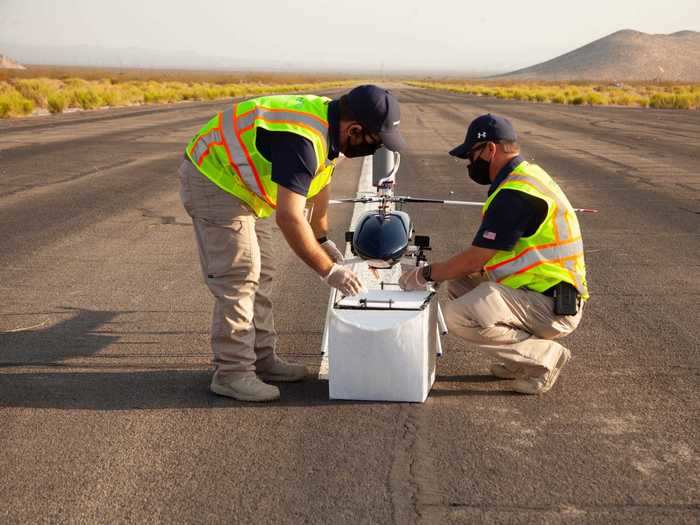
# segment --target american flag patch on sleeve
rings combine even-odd
[[[483,233],[483,238],[491,240],[495,240],[496,238],[496,234],[497,233],[486,230]]]

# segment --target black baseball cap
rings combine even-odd
[[[469,154],[476,144],[482,142],[497,142],[504,141],[515,142],[517,138],[516,132],[512,125],[506,118],[494,115],[489,113],[478,117],[472,121],[468,128],[464,143],[459,145],[451,150],[448,154],[464,159],[468,158]]]
[[[400,115],[399,102],[389,91],[374,85],[362,85],[352,89],[346,96],[348,106],[355,118],[370,132],[379,134],[385,147],[392,151],[400,151],[406,144],[399,131]]]

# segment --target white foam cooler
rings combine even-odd
[[[404,292],[399,290],[372,289],[356,297],[347,297],[335,302],[330,312],[328,327],[328,373],[330,397],[334,399],[424,402],[434,382],[436,353],[439,345],[437,323],[437,295],[431,291]]]

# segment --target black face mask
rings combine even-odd
[[[343,153],[346,157],[351,158],[359,157],[363,156],[372,155],[382,146],[379,144],[372,144],[364,142],[357,145],[353,145],[348,143]]]
[[[468,173],[470,178],[475,182],[482,185],[490,185],[491,181],[489,175],[490,163],[482,158],[478,158],[469,164],[468,169]]]

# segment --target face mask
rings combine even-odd
[[[362,156],[373,155],[376,151],[382,145],[375,144],[371,144],[364,142],[357,145],[348,144],[343,152],[344,155],[349,158],[361,157]]]
[[[367,142],[364,130],[356,131],[357,135],[355,136],[361,136],[363,140],[358,145],[353,145],[350,140],[350,136],[348,137],[348,141],[345,148],[342,152],[346,157],[351,158],[372,155],[381,147],[381,144],[374,144]]]
[[[482,158],[478,158],[473,162],[470,163],[468,167],[468,173],[470,178],[475,182],[482,185],[490,185],[491,181],[489,175],[490,163]]]

